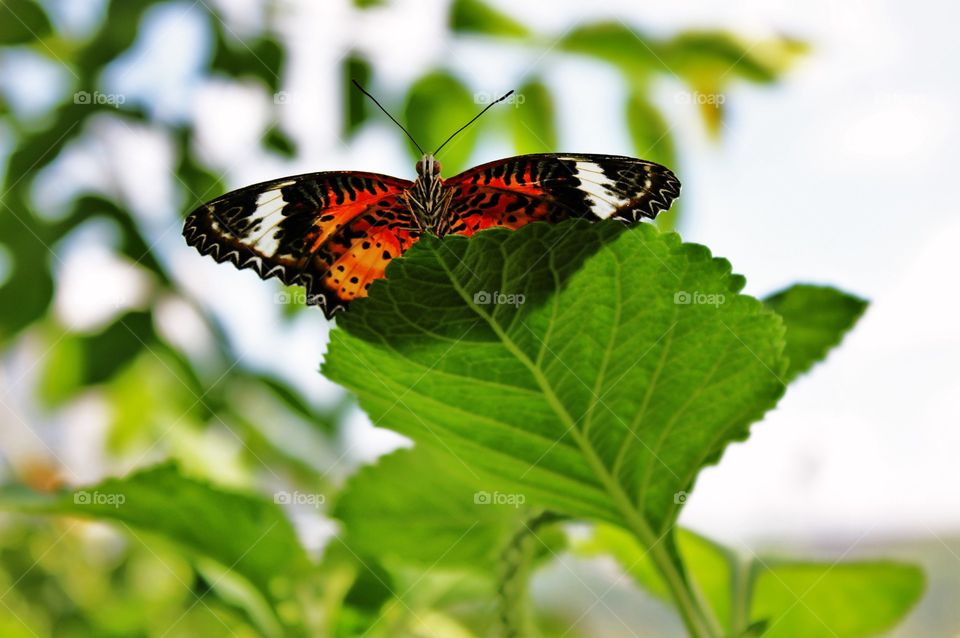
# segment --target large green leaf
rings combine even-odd
[[[174,465],[165,464],[121,478],[112,478],[84,488],[53,493],[36,493],[17,486],[0,488],[0,508],[26,513],[67,515],[122,523],[141,530],[167,537],[200,556],[212,559],[228,570],[245,578],[269,599],[278,586],[307,568],[308,561],[289,522],[275,504],[253,496],[227,490],[181,475]]]
[[[481,0],[454,0],[451,7],[450,18],[450,28],[455,32],[475,33],[487,35],[518,37],[523,37],[529,35],[529,31],[526,27],[509,16],[492,8]]]
[[[455,457],[423,446],[408,450],[400,450],[382,458],[374,465],[363,468],[351,478],[337,500],[334,516],[344,522],[348,543],[359,553],[423,564],[428,567],[435,565],[470,565],[492,573],[495,569],[496,552],[519,524],[521,517],[527,510],[523,503],[503,495]]]
[[[753,618],[767,620],[764,638],[858,638],[877,635],[891,628],[903,618],[920,597],[924,588],[924,576],[917,567],[889,562],[824,563],[770,562],[757,569],[754,581],[751,614]]]
[[[801,284],[797,284],[774,294],[764,300],[766,304],[780,314],[787,328],[785,353],[789,360],[789,368],[784,378],[788,380],[807,371],[816,363],[824,358],[829,350],[836,346],[862,315],[868,305],[867,301],[830,287]]]
[[[617,223],[592,224],[576,221],[556,225],[532,224],[514,232],[497,230],[466,237],[423,238],[340,322],[333,334],[323,371],[353,391],[374,421],[431,445],[443,444],[467,463],[495,475],[532,503],[574,516],[613,520],[658,535],[668,531],[680,508],[679,492],[689,488],[702,466],[716,461],[728,443],[747,437],[749,425],[774,404],[781,393],[783,329],[779,318],[752,298],[738,294],[744,282],[723,259],[713,259],[707,250],[642,224],[626,231]]]
[[[408,93],[405,109],[405,116],[408,130],[423,148],[425,152],[430,152],[476,115],[479,107],[478,100],[461,81],[451,74],[443,71],[436,71],[423,76],[412,85]],[[476,144],[478,132],[476,127],[469,127],[444,147],[438,158],[442,162],[445,174],[450,175],[460,172],[464,168]],[[419,151],[411,144],[407,144],[414,158],[419,159]]]

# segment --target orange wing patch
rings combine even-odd
[[[353,239],[350,245],[332,264],[323,284],[345,302],[356,298],[365,297],[372,282],[383,277],[387,266],[394,258],[402,254],[418,239],[417,232],[404,229],[377,229],[364,236]]]

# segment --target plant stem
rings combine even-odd
[[[628,502],[628,509],[621,508],[628,522],[630,529],[649,553],[653,563],[670,592],[677,610],[687,630],[693,638],[716,638],[720,634],[711,625],[708,614],[701,605],[699,598],[689,585],[686,579],[661,542],[663,537],[656,537],[646,521]]]
[[[739,635],[747,630],[750,623],[751,586],[753,562],[738,558],[732,577],[732,587],[731,624],[735,635]]]
[[[558,515],[548,512],[542,512],[530,518],[525,519],[503,548],[500,557],[500,573],[498,578],[497,593],[500,600],[499,620],[500,624],[500,635],[504,638],[528,638],[536,634],[530,612],[527,592],[529,581],[529,573],[536,548],[537,530],[544,525],[562,519]]]

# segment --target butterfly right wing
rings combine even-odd
[[[415,242],[417,224],[406,204],[403,193],[412,186],[410,181],[379,174],[355,172],[322,172],[289,177],[249,186],[229,193],[197,208],[186,218],[183,234],[188,244],[219,262],[231,261],[237,268],[252,268],[263,280],[275,276],[288,285],[300,284],[306,288],[308,303],[321,306],[326,316],[330,317],[354,298],[364,296],[370,283],[383,275],[387,263]]]
[[[552,153],[523,155],[494,161],[470,169],[444,181],[451,193],[450,232],[469,235],[481,229],[498,226],[514,229],[535,221],[557,222],[573,217],[595,220],[614,218],[626,222],[654,219],[658,213],[669,208],[680,192],[680,182],[668,168],[652,162],[626,156]]]

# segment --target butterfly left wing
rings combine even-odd
[[[196,209],[186,219],[183,232],[186,242],[219,262],[230,261],[239,269],[252,268],[263,280],[275,276],[288,285],[298,284],[306,287],[308,303],[321,306],[328,318],[354,298],[363,297],[372,281],[383,276],[387,263],[417,240],[416,224],[403,196],[412,182],[384,175],[355,172],[322,172],[289,177],[254,185],[231,192]]]
[[[443,182],[452,192],[449,210],[449,232],[470,235],[479,230],[497,226],[517,228],[531,222],[541,220],[555,222],[574,217],[598,220],[612,218],[633,222],[645,218],[654,219],[659,212],[668,209],[680,191],[680,182],[670,170],[656,163],[624,156],[579,154],[530,154],[494,161],[468,170]]]

